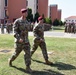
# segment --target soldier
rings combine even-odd
[[[32,72],[31,67],[30,69],[31,61],[30,49],[30,45],[28,37],[28,29],[30,25],[28,21],[26,20],[27,14],[27,9],[23,8],[22,10],[21,8],[21,12],[22,16],[19,18],[15,20],[14,25],[14,34],[15,32],[14,36],[16,40],[15,41],[16,45],[15,52],[12,56],[8,61],[9,61],[9,66],[12,66],[12,63],[17,57],[21,52],[23,49],[25,53],[24,56],[24,58],[26,67],[26,71],[31,72]]]
[[[74,31],[74,35],[76,32],[76,25],[75,23],[73,27]]]
[[[4,34],[4,25],[5,24],[1,23],[1,33]]]
[[[49,65],[52,65],[53,63],[49,61],[48,60],[48,56],[47,52],[46,45],[44,37],[44,29],[43,18],[41,16],[38,18],[39,22],[38,24],[34,26],[33,32],[35,37],[33,43],[34,41],[31,51],[31,57],[36,50],[37,50],[38,46],[41,48],[43,54],[44,60],[45,58],[45,63]]]

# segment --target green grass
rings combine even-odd
[[[8,34],[0,34],[0,48],[4,48],[2,49],[6,48],[5,49],[9,48],[13,48],[14,46],[14,39],[13,35],[8,36],[10,35]]]
[[[53,26],[53,29],[51,29],[52,31],[59,32],[64,32],[65,28],[64,26]]]
[[[49,56],[49,60],[55,63],[55,65],[52,65],[54,66],[44,64],[44,59],[41,51],[39,47],[33,56],[32,55],[32,60],[31,67],[34,72],[31,74],[25,72],[26,65],[25,67],[23,56],[23,51],[19,56],[13,63],[14,66],[13,67],[9,67],[8,64],[8,60],[7,62],[8,58],[13,54],[11,53],[0,53],[0,75],[76,75],[76,39],[74,38],[59,38],[47,37],[45,38],[47,46],[47,51],[49,52],[53,51],[55,52],[51,55],[47,55]],[[11,51],[14,50],[14,45],[13,47],[14,41],[13,35],[9,35],[9,34],[7,35],[0,35],[0,47],[1,51],[3,49],[10,49]],[[32,41],[33,37],[28,37],[30,38],[30,42],[32,46]]]

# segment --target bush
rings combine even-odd
[[[45,18],[45,23],[48,24],[52,24],[52,22],[50,18]]]

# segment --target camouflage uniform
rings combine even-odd
[[[16,45],[15,49],[15,53],[12,55],[11,60],[12,61],[14,61],[23,49],[25,53],[24,56],[24,58],[26,66],[29,66],[31,63],[30,48],[30,45],[28,37],[28,29],[30,25],[27,20],[23,20],[22,17],[18,19],[14,22],[14,31],[15,35],[14,33],[15,41],[15,45]],[[19,41],[20,38],[24,40],[23,41],[21,44]]]
[[[1,33],[4,34],[4,24],[1,24]]]
[[[76,24],[74,24],[73,27],[73,32],[75,35],[76,31]]]
[[[31,52],[31,57],[32,55],[36,50],[38,47],[38,45],[41,49],[43,54],[44,59],[47,60],[48,60],[47,49],[46,48],[46,44],[44,38],[44,25],[41,25],[39,24],[35,26],[33,30],[34,36],[35,36],[33,46]],[[44,40],[41,42],[40,39]]]

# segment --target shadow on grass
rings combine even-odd
[[[58,72],[50,70],[46,70],[44,71],[32,71],[34,72],[30,75],[65,75]]]
[[[22,68],[19,68],[15,66],[12,66],[12,67],[25,73],[27,73],[31,75],[65,75],[58,72],[50,70],[40,71],[33,70],[33,72],[32,73],[26,72],[26,70]]]
[[[25,73],[29,73],[28,74],[30,73],[25,70],[26,69],[15,67],[17,66],[12,66],[12,67]]]
[[[48,66],[55,67],[56,67],[60,70],[69,70],[76,69],[76,66],[73,66],[73,65],[60,62],[57,62],[52,65],[50,65]],[[45,63],[38,60],[31,59],[34,61],[40,63],[44,63],[42,64],[48,65],[46,64]]]
[[[73,66],[73,65],[60,62],[56,62],[54,65],[56,68],[57,66],[59,70],[69,70],[76,69],[76,66]]]

